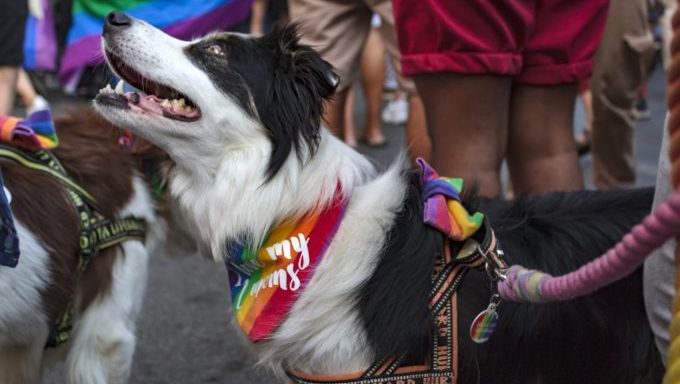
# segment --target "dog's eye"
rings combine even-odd
[[[213,44],[207,47],[207,51],[217,56],[224,56],[224,52],[222,48],[219,44]]]

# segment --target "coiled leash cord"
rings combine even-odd
[[[599,257],[575,271],[559,277],[554,277],[546,273],[529,269],[516,265],[511,266],[505,273],[506,278],[498,283],[498,291],[502,298],[515,301],[546,302],[567,300],[587,295],[624,277],[636,270],[642,263],[649,253],[660,246],[671,237],[680,233],[680,192],[673,192],[669,199],[644,219],[642,223],[637,225],[615,246]]]

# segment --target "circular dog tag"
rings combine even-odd
[[[473,321],[470,328],[470,336],[473,341],[477,343],[484,343],[490,338],[497,324],[499,316],[494,308],[488,308],[477,315]]]

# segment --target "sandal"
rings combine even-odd
[[[590,152],[591,148],[591,144],[590,133],[586,128],[575,138],[576,147],[578,155],[581,156],[585,155]]]
[[[369,139],[363,135],[360,139],[359,137],[359,142],[365,146],[375,148],[384,147],[388,144],[386,139],[383,135],[377,136],[379,137]]]

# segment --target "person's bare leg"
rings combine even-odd
[[[344,128],[342,132],[344,143],[354,148],[357,146],[356,134],[354,122],[354,110],[356,95],[356,84],[353,84],[347,91],[347,93],[344,110]]]
[[[583,178],[576,151],[573,134],[573,115],[577,88],[575,84],[552,86],[541,86],[519,85],[513,87],[511,102],[507,160],[513,184],[515,195],[540,194],[552,191],[583,190]]]
[[[437,74],[419,75],[414,77],[418,91],[425,107],[427,123],[432,141],[432,163],[440,175],[465,178],[467,184],[477,183],[481,195],[491,197],[498,196],[500,192],[500,169],[506,145],[511,84],[511,78],[502,76],[480,75],[463,75],[451,73],[435,73]]]
[[[385,140],[382,132],[381,113],[382,96],[385,78],[385,45],[378,29],[371,28],[362,52],[360,63],[360,76],[366,102],[366,111],[363,130],[363,136],[367,144],[382,144]]]
[[[266,13],[268,5],[268,0],[254,0],[252,6],[251,10],[250,33],[251,34],[256,37],[260,37],[264,34]]]
[[[345,108],[347,99],[348,89],[343,89],[335,93],[330,101],[327,102],[325,107],[324,118],[325,125],[331,133],[342,140],[343,136],[345,121]]]
[[[9,115],[11,112],[13,107],[16,85],[18,74],[18,67],[12,67],[2,66],[0,69],[0,115]]]
[[[592,92],[589,88],[580,94],[583,107],[586,114],[587,125],[586,128],[589,133],[593,132],[592,131],[593,119],[592,96]]]
[[[17,95],[21,98],[23,105],[28,108],[28,107],[32,106],[35,100],[38,95],[29,78],[27,74],[24,69],[19,69],[17,81],[16,86],[16,91]]]
[[[425,111],[421,98],[417,95],[411,95],[409,98],[409,114],[406,126],[407,145],[409,156],[413,164],[419,156],[429,162],[431,161],[431,157],[432,145],[428,131],[426,122]]]

